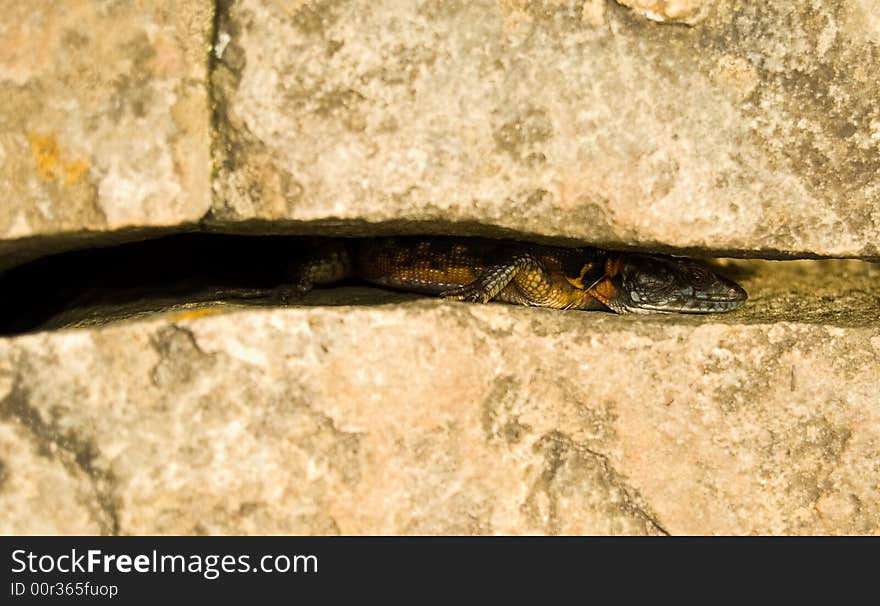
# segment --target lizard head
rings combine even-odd
[[[739,307],[747,298],[747,293],[737,284],[717,274],[695,261],[655,255],[630,254],[609,257],[606,263],[607,288],[605,293],[601,292],[601,284],[597,286],[598,298],[617,313],[713,313],[730,311]]]

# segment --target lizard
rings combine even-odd
[[[314,287],[349,280],[359,280],[387,288],[434,295],[447,299],[483,303],[494,301],[559,309],[610,310],[619,313],[705,313],[731,311],[747,300],[745,290],[696,261],[662,255],[543,245],[507,240],[445,236],[414,236],[353,238],[264,236],[260,237],[205,234],[178,234],[158,239],[120,245],[114,248],[74,251],[40,259],[0,274],[0,334],[14,334],[45,327],[70,325],[70,317],[81,318],[84,310],[131,309],[153,298],[191,302],[263,298],[288,304],[296,302]]]
[[[608,310],[621,314],[682,313],[713,313],[735,310],[747,300],[747,293],[737,284],[694,260],[654,254],[609,251],[590,247],[571,248],[501,240],[444,236],[406,236],[357,239],[330,239],[312,249],[303,259],[291,266],[285,283],[271,292],[289,303],[316,286],[353,278],[391,289],[435,295],[445,299],[478,303],[493,301],[557,309]],[[244,296],[267,295],[265,288],[237,293]]]

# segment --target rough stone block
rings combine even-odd
[[[63,2],[6,0],[0,3],[0,186],[0,239],[7,240],[0,252],[38,248],[27,237],[117,230],[123,228],[185,225],[201,218],[210,207],[210,118],[206,86],[212,3],[205,0],[114,2],[71,0]]]
[[[535,235],[570,238],[607,245],[706,250],[753,256],[815,255],[872,257],[880,255],[880,80],[878,74],[880,31],[873,2],[858,0],[823,4],[800,2],[625,2],[669,20],[700,14],[695,27],[654,22],[613,2],[550,1],[400,2],[393,1],[279,2],[244,0],[223,6],[216,52],[221,56],[214,78],[218,98],[217,195],[212,220],[221,227],[254,220],[299,226],[306,221],[337,229],[339,219],[363,223],[390,221],[393,231],[459,230],[480,233],[492,226]]]
[[[874,325],[737,321],[736,316],[700,319],[684,317],[647,318],[493,305],[484,306],[408,300],[397,305],[250,311],[216,315],[210,310],[184,310],[157,319],[0,340],[0,503],[9,514],[0,518],[1,532],[240,533],[806,533],[877,533],[880,529],[880,330]],[[70,504],[58,508],[59,491]]]

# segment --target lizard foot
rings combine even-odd
[[[487,303],[493,296],[479,285],[473,283],[458,288],[442,292],[439,296],[444,299],[449,300],[462,301],[474,303]]]
[[[509,263],[492,266],[485,269],[477,279],[470,283],[460,287],[440,293],[440,296],[446,299],[464,301],[476,303],[487,303],[502,291],[513,279],[521,269],[529,267],[535,263],[531,256],[527,255],[513,257]]]

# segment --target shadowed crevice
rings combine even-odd
[[[258,307],[364,305],[398,304],[419,299],[417,295],[394,292],[349,281],[317,289],[299,299],[285,301],[270,296],[245,299],[230,294],[236,290],[269,289],[290,283],[292,266],[324,240],[321,236],[243,235],[187,233],[116,245],[72,251],[44,257],[0,273],[0,336],[75,326],[95,326],[114,321],[142,318],[170,310],[187,314],[220,313],[237,309]],[[850,260],[827,260],[784,262],[724,259],[710,262],[713,269],[738,281],[750,295],[747,303],[735,312],[698,318],[675,315],[637,319],[695,325],[708,321],[729,324],[749,324],[788,321],[839,326],[875,326],[880,305],[880,265]]]

